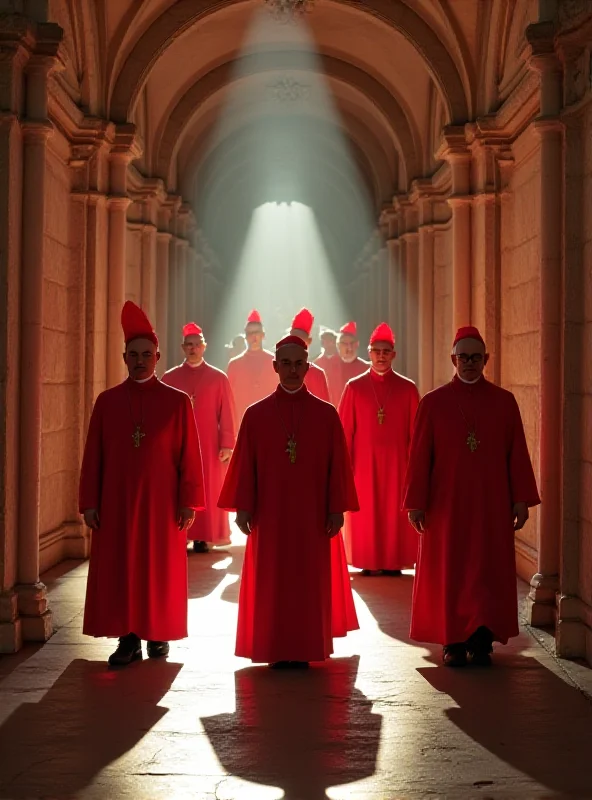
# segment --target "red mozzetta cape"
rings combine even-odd
[[[330,395],[326,376],[322,368],[313,363],[310,363],[308,371],[305,377],[305,384],[310,393],[318,398],[327,402],[330,402]]]
[[[273,367],[274,355],[266,350],[247,350],[229,361],[227,372],[235,402],[235,418],[239,424],[247,407],[274,392],[278,383],[278,379]]]
[[[81,512],[93,508],[99,511],[100,527],[92,536],[83,631],[92,636],[120,637],[134,631],[142,639],[162,641],[187,637],[187,570],[186,537],[177,528],[178,509],[182,507],[198,510],[204,507],[203,481],[199,442],[190,401],[186,395],[154,379],[142,384],[129,380],[100,394],[93,409],[84,454],[80,479],[79,506]],[[134,446],[132,435],[139,423],[144,434],[139,447]]]
[[[351,362],[345,362],[340,359],[340,367],[335,388],[338,405],[344,390],[345,386],[349,380],[365,373],[370,367],[370,363],[358,357]]]
[[[404,493],[404,509],[426,510],[426,531],[421,535],[412,609],[411,638],[420,641],[447,644],[464,641],[480,626],[487,626],[501,643],[518,634],[515,554],[512,509],[514,503],[523,502],[532,507],[540,502],[518,406],[513,394],[481,378],[476,384],[465,384],[455,377],[452,382],[428,394],[421,400],[416,418]],[[467,444],[469,429],[474,429],[479,445],[472,453]]]
[[[189,539],[209,542],[217,545],[230,544],[230,529],[228,515],[216,506],[228,465],[219,462],[219,451],[224,448],[233,449],[235,442],[234,412],[232,395],[229,381],[226,374],[205,362],[195,368],[185,363],[166,372],[162,379],[163,383],[167,384],[185,392],[191,400],[199,436],[204,474],[206,506],[205,510],[198,512],[194,523],[187,533]]]
[[[352,460],[360,508],[360,512],[347,515],[344,533],[346,551],[349,563],[358,568],[374,570],[384,569],[395,570],[413,567],[417,557],[417,535],[408,522],[406,512],[401,510],[402,495],[413,424],[419,400],[419,394],[414,382],[390,370],[383,376],[371,370],[347,383],[340,403],[339,410]],[[379,406],[384,409],[383,423],[379,425],[378,414]]]
[[[248,538],[241,579],[236,654],[260,663],[284,660],[317,661],[326,659],[333,651],[332,639],[358,627],[341,534],[330,540],[325,531],[328,514],[358,509],[356,492],[342,427],[335,409],[311,395],[305,387],[292,396],[278,386],[274,394],[248,409],[244,417],[219,503],[225,509],[250,511],[254,516],[254,530]],[[286,450],[288,431],[293,432],[297,445],[296,463],[291,463]]]
[[[330,358],[323,354],[318,357],[314,360],[314,364],[321,368],[325,373],[328,385],[330,401],[334,406],[337,406],[341,395],[340,391],[341,381],[341,360],[337,354]]]

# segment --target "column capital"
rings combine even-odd
[[[110,211],[115,210],[127,211],[127,210],[132,200],[129,197],[121,195],[111,195],[107,197],[107,205]]]
[[[136,126],[131,123],[127,123],[115,126],[109,156],[112,160],[125,162],[126,164],[141,156],[142,150],[138,140]]]
[[[165,242],[167,243],[171,240],[172,236],[171,232],[166,231],[158,230],[156,232],[157,241]]]
[[[45,143],[49,137],[54,133],[54,125],[48,120],[24,120],[21,124],[21,129],[25,142]]]

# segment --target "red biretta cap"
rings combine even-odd
[[[345,334],[351,335],[357,338],[357,325],[355,321],[351,321],[343,325],[340,329],[340,333]]]
[[[455,337],[453,343],[452,348],[454,349],[455,345],[461,340],[470,338],[481,342],[485,346],[485,342],[477,328],[473,326],[466,326],[458,329]]]
[[[310,336],[314,321],[314,317],[310,311],[306,308],[302,308],[292,320],[291,329],[301,330],[308,336]]]
[[[194,322],[189,322],[183,326],[182,332],[183,334],[183,338],[194,335],[199,336],[203,338],[203,330]]]
[[[124,335],[124,339],[126,346],[131,340],[142,338],[152,341],[158,349],[159,344],[157,336],[146,314],[141,308],[131,301],[126,301],[122,309],[121,316],[121,323]]]
[[[297,336],[290,335],[285,337],[276,343],[275,348],[276,352],[280,349],[287,346],[294,346],[294,345],[302,347],[306,352],[308,349],[306,342]]]
[[[262,324],[262,320],[259,312],[254,308],[249,314],[247,318],[247,324],[252,323],[258,324]]]
[[[395,340],[394,333],[388,324],[384,323],[380,323],[376,328],[371,335],[370,340],[370,345],[378,341],[383,342],[389,342],[394,348]]]

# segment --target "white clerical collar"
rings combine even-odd
[[[151,380],[154,376],[155,375],[151,375],[151,376],[145,379],[137,380],[133,381],[136,383],[141,384],[146,383]]]
[[[380,377],[387,375],[389,371],[393,371],[391,366],[390,368],[383,372],[378,372],[372,364],[371,369],[374,373]]]
[[[472,385],[472,384],[476,384],[482,378],[482,374],[477,378],[473,380],[468,380],[464,379],[459,375],[457,375],[458,379],[465,384]]]
[[[186,359],[184,363],[191,368],[194,369],[202,365],[204,361],[203,357],[198,363],[194,364],[189,363]]]
[[[280,383],[281,388],[288,394],[293,395],[299,392],[302,388],[304,384],[303,384],[295,390],[290,390],[288,389]]]
[[[324,351],[323,356],[328,359],[331,359],[335,357],[335,354],[329,354]]]

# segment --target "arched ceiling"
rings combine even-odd
[[[462,123],[472,118],[479,85],[480,48],[488,18],[483,3],[472,0],[316,0],[306,19],[309,44],[294,25],[269,24],[253,29],[253,19],[264,7],[264,0],[95,0],[105,46],[105,78],[102,90],[106,116],[118,122],[133,121],[137,125],[145,150],[138,167],[148,175],[162,177],[170,192],[180,192],[188,202],[198,206],[205,189],[233,220],[248,216],[249,206],[262,196],[254,174],[255,154],[267,131],[282,131],[284,143],[291,141],[293,149],[302,148],[300,178],[305,174],[312,185],[297,190],[310,199],[329,224],[332,216],[378,218],[381,208],[416,178],[431,174],[437,166],[433,151],[434,97],[446,123]],[[268,92],[284,78],[308,89],[309,103],[297,97],[294,103],[274,104]],[[294,158],[286,143],[275,159],[285,165]],[[332,135],[324,107],[332,106]],[[333,241],[349,237],[334,229]],[[355,236],[345,246],[349,258]],[[299,130],[299,139],[290,138],[290,130]],[[320,75],[325,88],[316,92]],[[321,92],[327,92],[328,102],[322,103]]]

